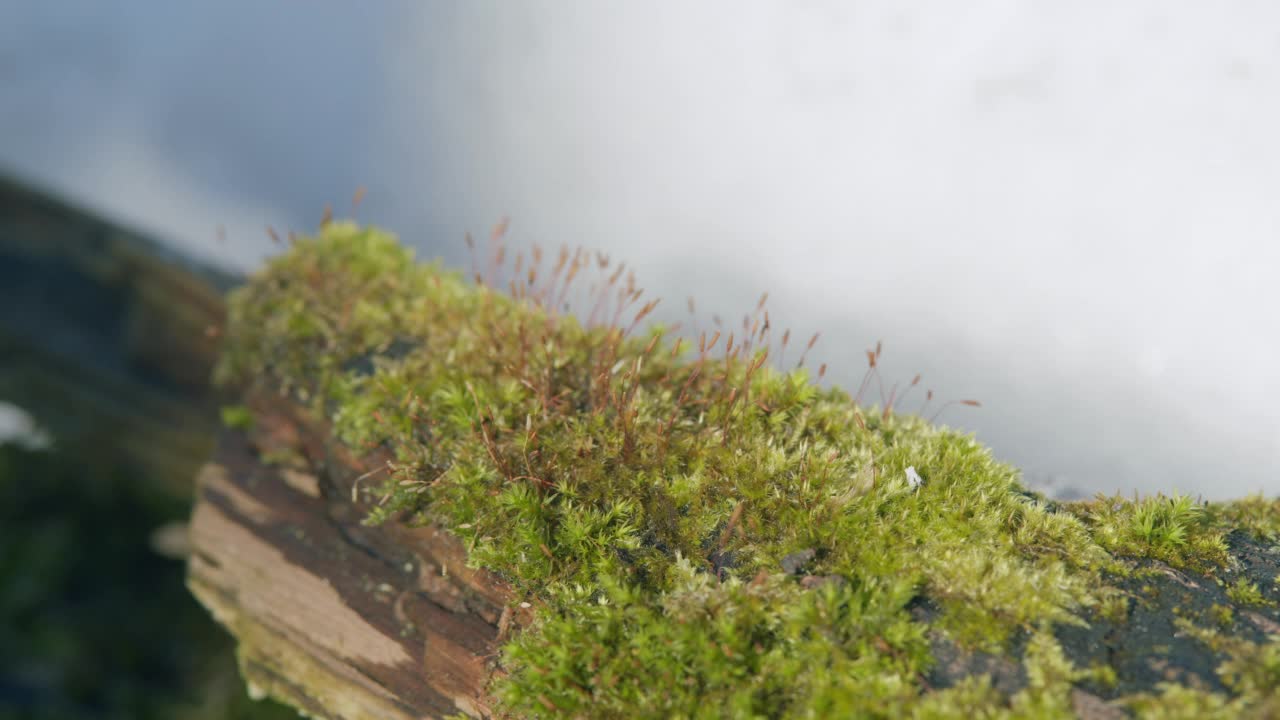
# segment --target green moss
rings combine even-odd
[[[1230,599],[1239,604],[1268,607],[1275,606],[1274,602],[1269,600],[1264,597],[1256,584],[1243,578],[1239,578],[1227,588],[1227,594]]]
[[[1214,506],[1213,515],[1218,524],[1225,528],[1237,528],[1247,532],[1261,541],[1273,543],[1280,542],[1280,499],[1268,499],[1260,495],[1254,495],[1243,499]]]
[[[1099,497],[1095,502],[1072,504],[1072,510],[1090,525],[1094,541],[1117,556],[1160,560],[1174,567],[1205,572],[1225,566],[1229,559],[1223,532],[1202,505],[1185,495],[1157,496],[1131,501],[1118,497]]]
[[[1210,609],[1210,615],[1215,622],[1220,628],[1229,629],[1234,622],[1234,611],[1230,606],[1226,606],[1214,603]]]
[[[1150,698],[1138,699],[1138,706],[1151,702],[1156,710],[1142,717],[1190,717],[1190,714],[1177,714],[1186,708],[1178,707],[1177,702],[1194,709],[1204,708],[1218,712],[1218,708],[1225,709],[1219,714],[1209,714],[1204,717],[1231,717],[1264,718],[1276,717],[1280,710],[1280,636],[1273,636],[1266,642],[1253,642],[1198,626],[1186,620],[1179,620],[1177,624],[1180,631],[1200,641],[1214,652],[1227,658],[1217,667],[1216,672],[1224,685],[1233,692],[1232,696],[1167,688],[1164,694],[1170,698],[1157,701]]]
[[[900,611],[913,594],[910,586],[832,584],[812,593],[777,575],[746,584],[734,579],[721,583],[682,557],[676,564],[668,591],[658,596],[634,584],[607,584],[603,594],[586,590],[563,590],[554,599],[558,609],[507,647],[504,661],[516,672],[500,693],[511,707],[544,707],[574,715],[590,710],[594,717],[631,717],[754,716],[792,710],[827,717],[868,716],[889,707],[906,707],[916,696],[914,676],[927,660],[923,629]]]
[[[1195,688],[1186,687],[1172,683],[1160,683],[1159,693],[1146,693],[1131,699],[1130,706],[1139,717],[1148,720],[1234,720],[1245,717],[1246,704],[1239,699],[1232,699],[1222,694]]]
[[[1280,698],[1280,643],[1274,638],[1268,643],[1257,643],[1235,640],[1228,644],[1229,659],[1220,666],[1219,673],[1223,680],[1230,688],[1246,697],[1255,698]]]
[[[269,385],[303,401],[355,450],[388,449],[396,456],[391,471],[360,486],[378,505],[368,520],[441,521],[467,543],[470,563],[507,577],[519,597],[539,600],[538,618],[503,647],[504,676],[492,690],[511,713],[530,716],[583,713],[599,716],[941,716],[953,708],[983,705],[1020,716],[1070,716],[1070,687],[1084,681],[1107,683],[1109,668],[1074,669],[1052,636],[1054,628],[1125,613],[1129,601],[1105,580],[1129,572],[1134,558],[1158,559],[1180,568],[1216,569],[1228,560],[1221,530],[1202,507],[1185,498],[1113,499],[1061,509],[1024,490],[1015,472],[972,438],[887,410],[859,407],[840,389],[819,389],[804,370],[778,371],[767,360],[783,348],[761,307],[738,334],[704,334],[691,340],[643,323],[654,304],[604,258],[564,252],[554,258],[518,258],[506,292],[470,282],[440,266],[415,264],[409,251],[382,232],[332,222],[317,237],[303,238],[231,298],[227,350],[218,374],[226,382]],[[928,686],[930,633],[999,654],[1027,636],[1027,687],[1009,697],[978,678],[945,689]],[[594,271],[599,275],[581,318],[560,312],[573,287]],[[940,611],[927,620],[914,610],[923,598]],[[498,267],[481,274],[497,285]]]
[[[232,406],[223,406],[220,410],[221,420],[224,426],[231,429],[246,430],[250,429],[253,425],[254,418],[251,411],[246,407],[242,405],[234,405]]]
[[[1072,710],[1070,695],[1074,683],[1091,677],[1092,673],[1078,671],[1066,657],[1061,647],[1050,632],[1043,630],[1032,636],[1027,649],[1025,662],[1028,678],[1028,686],[1013,696],[1011,704],[1017,716],[1041,718],[1072,718],[1075,714]]]

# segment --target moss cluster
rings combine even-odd
[[[1219,525],[1239,528],[1266,542],[1280,542],[1280,498],[1268,499],[1260,495],[1254,495],[1237,501],[1211,507],[1212,513]]]
[[[544,259],[538,249],[504,267],[502,246],[475,283],[437,265],[418,264],[390,235],[345,223],[328,223],[316,237],[302,238],[231,298],[227,351],[218,373],[225,382],[270,384],[307,403],[351,448],[390,451],[396,460],[360,487],[378,505],[369,520],[439,521],[468,543],[470,562],[510,579],[518,597],[537,606],[536,620],[505,643],[494,693],[512,715],[844,717],[953,717],[969,708],[983,717],[1070,717],[1073,686],[1106,679],[1109,668],[1081,670],[1064,655],[1053,630],[1112,613],[1126,601],[1109,582],[1145,558],[1204,572],[1229,565],[1220,516],[1185,497],[1058,506],[1020,486],[1016,472],[971,438],[886,409],[860,407],[845,391],[817,387],[805,369],[776,370],[769,354],[787,349],[789,332],[779,342],[762,303],[736,333],[721,330],[687,338],[645,321],[656,304],[605,257],[564,250]],[[997,655],[1020,642],[1026,682],[1010,693],[980,675],[943,688],[930,684],[931,644],[941,640]],[[577,315],[563,310],[589,276],[596,276]],[[1246,688],[1232,702],[1253,702]]]
[[[1088,523],[1095,541],[1110,552],[1122,556],[1160,560],[1176,568],[1205,572],[1227,564],[1229,556],[1220,524],[1213,521],[1205,507],[1187,496],[1157,496],[1127,501],[1119,497],[1103,498],[1076,506],[1076,513]]]

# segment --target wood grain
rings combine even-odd
[[[438,527],[411,528],[397,522],[369,528],[360,523],[368,509],[351,502],[351,485],[366,468],[341,448],[327,445],[324,433],[285,400],[254,402],[259,420],[250,434],[227,432],[220,437],[214,459],[200,471],[191,529],[188,587],[238,640],[240,667],[253,693],[273,696],[317,718],[433,718],[462,713],[476,718],[490,715],[485,687],[510,591],[495,576],[465,567],[465,547]],[[287,465],[265,463],[263,457],[294,457]]]

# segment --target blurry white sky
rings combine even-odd
[[[513,215],[513,242],[584,243],[633,262],[644,285],[680,308],[687,293],[732,317],[769,289],[774,318],[804,334],[820,328],[836,382],[857,385],[862,349],[883,338],[888,373],[907,379],[917,370],[945,398],[977,397],[984,409],[950,409],[943,420],[972,430],[1036,481],[1089,491],[1180,489],[1219,498],[1255,491],[1280,492],[1280,344],[1272,309],[1280,306],[1280,78],[1280,4],[1254,2],[944,2],[940,0],[656,3],[221,2],[200,4],[31,0],[0,5],[0,165],[215,260],[248,268],[272,248],[261,227],[310,229],[328,201],[341,212],[357,185],[370,189],[360,217],[389,226],[428,254],[460,261],[463,230],[483,231],[503,214]],[[228,230],[227,248],[213,241],[219,224]]]

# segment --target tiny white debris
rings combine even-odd
[[[521,602],[519,606],[519,607],[523,609],[527,609],[531,607],[531,604],[527,602]]]
[[[38,425],[31,415],[21,408],[8,402],[0,401],[0,446],[7,444],[13,444],[28,450],[40,450],[47,449],[53,445],[52,437]]]
[[[906,469],[906,474],[909,486],[913,489],[918,488],[923,484],[923,480],[913,466],[911,466]]]

